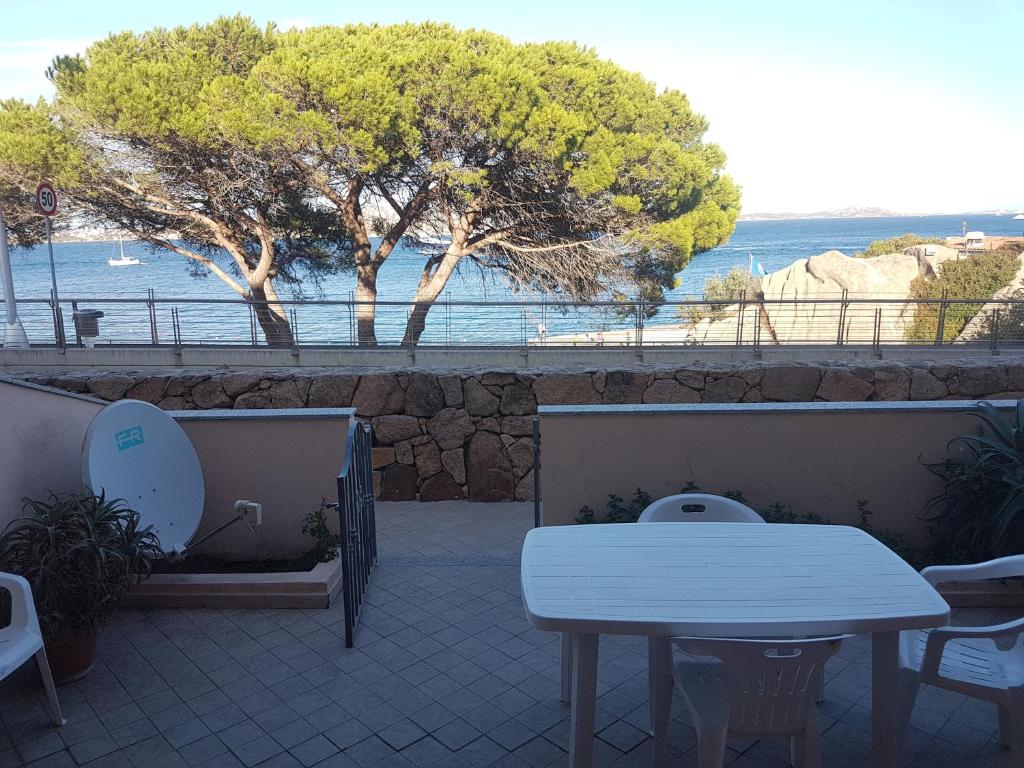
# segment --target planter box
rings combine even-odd
[[[140,584],[126,600],[125,605],[129,607],[162,608],[327,608],[334,602],[342,588],[342,562],[340,557],[328,563],[319,564],[309,571],[299,572],[265,573],[155,574]]]

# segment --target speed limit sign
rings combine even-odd
[[[58,207],[57,196],[52,186],[48,182],[44,182],[38,185],[36,192],[36,205],[39,212],[45,216],[50,217],[55,215]]]

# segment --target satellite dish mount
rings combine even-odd
[[[262,504],[247,500],[237,500],[234,506],[235,516],[192,542],[201,521],[205,504],[204,482],[201,467],[194,448],[179,424],[155,405],[135,400],[121,400],[108,405],[94,417],[88,428],[83,447],[83,476],[85,484],[96,494],[103,493],[112,498],[122,498],[139,513],[142,524],[152,527],[168,560],[184,558],[191,549],[240,521],[246,523],[257,534],[262,523]]]

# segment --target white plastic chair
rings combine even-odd
[[[49,699],[51,720],[59,727],[65,724],[45,651],[29,583],[21,576],[0,572],[0,589],[8,590],[11,600],[11,620],[8,626],[0,629],[0,680],[4,679],[29,659],[34,656]]]
[[[1018,765],[1024,766],[1024,618],[997,625],[985,626],[949,626],[932,630],[902,632],[900,639],[900,665],[903,682],[904,726],[909,719],[920,684],[924,683],[995,703],[999,710],[1000,740],[1003,746],[1012,748]],[[973,565],[927,567],[920,574],[933,586],[943,583],[1008,578],[1024,576],[1024,555],[1015,555]]]
[[[752,508],[732,499],[711,494],[685,493],[662,498],[650,504],[638,518],[639,523],[659,522],[726,523],[765,523],[764,519]],[[659,674],[670,675],[671,657],[666,638],[650,638],[648,645],[649,669],[649,704],[652,734],[661,708],[670,706],[670,701],[655,701],[655,686],[654,677]]]
[[[737,522],[766,523],[757,512],[744,504],[722,496],[692,493],[669,496],[652,503],[639,515],[637,523],[660,522]],[[568,633],[563,633],[561,639],[561,701],[571,702],[573,656],[571,638]],[[658,641],[665,642],[665,638],[657,639],[651,638],[649,642],[649,679],[655,674]],[[651,678],[651,708],[652,726],[656,708],[653,696],[654,686]],[[666,667],[663,674],[669,674],[670,670]]]
[[[679,494],[660,499],[650,504],[639,517],[637,522],[643,523],[650,522],[736,522],[765,523],[764,519],[753,509],[735,500],[716,495],[691,493],[693,494]]]
[[[845,636],[804,640],[756,640],[676,638],[672,642],[687,654],[714,658],[720,661],[679,661],[674,666],[675,681],[687,704],[698,738],[698,768],[719,768],[723,765],[727,738],[732,737],[786,737],[790,739],[792,764],[797,768],[816,768],[821,765],[820,735],[815,704],[817,685],[826,662],[839,648]],[[664,754],[664,744],[655,744],[655,754]]]

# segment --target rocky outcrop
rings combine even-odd
[[[163,375],[121,372],[23,376],[29,380],[78,393],[90,393],[107,400],[136,397],[166,409],[354,407],[373,426],[375,487],[382,500],[422,499],[527,500],[533,496],[532,419],[539,405],[618,403],[714,403],[1015,398],[1024,396],[1024,358],[999,357],[942,364],[878,362],[804,364],[747,362],[727,365],[650,366],[590,371],[541,370],[519,371],[370,371],[360,374],[302,369],[255,372],[199,371]]]
[[[931,278],[938,277],[939,268],[945,261],[955,260],[960,256],[960,252],[955,248],[937,244],[929,244],[909,247],[903,250],[904,254],[910,255],[917,259],[919,274]]]
[[[965,326],[957,338],[956,341],[971,341],[992,336],[993,328],[998,326],[998,320],[994,321],[1000,312],[1004,317],[1007,312],[1007,305],[998,303],[986,303]],[[992,298],[997,302],[1020,298],[1024,289],[1024,252],[1019,258],[1020,266],[1009,284],[995,293]],[[1011,328],[1014,323],[1019,324],[1019,310],[1015,311],[1010,310],[1010,318]],[[1018,314],[1017,319],[1012,316]]]
[[[856,299],[883,296],[890,299],[904,300],[910,297],[912,282],[922,274],[921,259],[909,253],[889,254],[868,259],[849,257],[838,251],[832,250],[794,263],[762,278],[761,289],[766,300],[815,299],[839,299],[846,292],[847,298]],[[768,303],[763,306],[772,339],[781,342],[828,342],[837,340],[842,324],[843,340],[850,342],[872,341],[875,331],[875,310],[880,310],[884,338],[902,338],[914,315],[912,307],[886,304],[858,304],[855,311],[841,316],[841,304],[778,304]]]
[[[901,252],[866,259],[846,256],[840,251],[832,250],[804,259],[800,259],[762,278],[760,284],[761,303],[751,294],[745,304],[731,304],[691,323],[649,324],[643,330],[645,343],[684,344],[688,343],[711,344],[754,342],[756,333],[760,344],[767,346],[777,343],[873,343],[877,334],[880,341],[903,341],[915,315],[915,303],[903,303],[912,297],[912,282],[919,278],[934,279],[943,263],[959,256],[956,249],[941,245],[922,245],[908,248]],[[635,330],[615,330],[604,333],[607,343],[635,343]],[[984,325],[978,316],[963,332],[961,339],[972,339],[984,333]],[[1014,283],[995,297],[1006,298],[1024,285],[1023,266]],[[860,301],[844,306],[840,300],[844,297],[857,301],[885,296],[886,303]],[[580,340],[595,341],[584,333]]]
[[[762,289],[766,297],[778,298],[793,297],[805,297],[817,293],[836,293],[845,290],[859,296],[868,296],[909,291],[909,283],[919,275],[918,259],[908,254],[889,254],[868,259],[849,257],[836,250],[831,250],[821,254],[795,261],[789,266],[765,276],[762,281]]]

